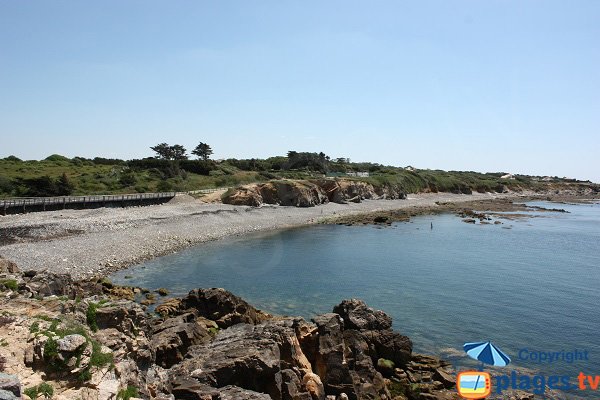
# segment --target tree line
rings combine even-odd
[[[183,146],[178,144],[172,145],[165,143],[161,143],[154,146],[150,147],[157,155],[159,159],[167,160],[171,161],[188,160],[187,149]],[[212,147],[205,143],[201,142],[190,152],[203,161],[208,161],[213,153]]]

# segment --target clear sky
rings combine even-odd
[[[288,150],[324,152],[332,156],[394,165],[457,170],[500,171],[575,177],[600,182],[600,1],[504,0],[440,1],[362,1],[340,0],[314,1],[123,1],[40,1],[0,0],[0,158],[12,154],[26,159],[43,158],[50,154],[129,158],[153,155],[149,147],[160,142],[184,144],[189,150],[201,141],[212,145],[215,158],[250,158],[285,154]]]

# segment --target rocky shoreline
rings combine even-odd
[[[169,299],[151,314],[131,298],[144,291],[140,288],[116,286],[107,281],[75,281],[68,275],[22,272],[11,262],[0,258],[0,339],[6,344],[0,347],[0,399],[12,400],[32,391],[52,390],[52,399],[63,400],[155,399],[324,400],[360,399],[429,400],[458,399],[453,372],[448,363],[435,357],[412,353],[412,340],[392,329],[392,320],[385,312],[372,309],[358,299],[344,300],[329,313],[315,316],[310,322],[298,317],[283,317],[266,314],[224,289],[195,289],[181,299]],[[532,394],[512,393],[513,399],[533,399]]]
[[[402,200],[366,200],[356,203],[339,204],[332,202],[314,207],[289,207],[277,205],[264,205],[260,207],[208,204],[196,200],[160,205],[119,209],[65,210],[6,216],[0,218],[0,256],[15,262],[24,269],[70,274],[76,279],[87,279],[97,276],[105,276],[117,270],[200,243],[255,232],[295,227],[317,223],[327,218],[417,207],[425,210],[439,208],[439,203],[460,203],[475,200],[521,197],[526,194],[473,194],[429,193],[412,195]]]
[[[379,225],[390,225],[395,222],[408,222],[411,217],[445,213],[451,213],[463,218],[463,222],[486,224],[502,224],[508,220],[534,217],[530,212],[543,213],[557,212],[562,213],[568,212],[561,208],[549,208],[537,206],[529,206],[524,202],[540,200],[554,201],[553,196],[527,196],[518,198],[498,198],[458,202],[436,202],[436,207],[410,207],[394,210],[386,210],[343,216],[334,216],[323,219],[319,222],[325,224],[354,225],[374,224]],[[582,201],[580,197],[571,199],[571,201]]]

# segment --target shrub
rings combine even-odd
[[[95,303],[90,303],[86,312],[86,321],[88,325],[93,332],[96,332],[98,329],[96,314],[98,305]]]
[[[0,285],[2,285],[8,289],[15,291],[18,289],[18,285],[16,280],[14,279],[2,279],[4,280],[0,280]]]
[[[125,389],[120,390],[117,395],[117,399],[120,400],[128,400],[133,397],[137,397],[138,395],[138,389],[132,386],[127,386],[127,388]]]
[[[55,161],[53,162],[60,161],[70,161],[70,159],[64,156],[57,154],[53,154],[44,159],[47,161]]]

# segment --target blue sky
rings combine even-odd
[[[332,156],[404,166],[458,170],[499,171],[575,177],[600,181],[600,1],[592,1],[360,1],[66,1],[0,1],[0,157],[14,154],[22,158],[43,158],[50,154],[129,158],[151,156],[150,146],[160,142],[179,143],[191,149],[201,140],[213,146],[215,158],[246,158],[285,154],[288,150],[324,152]]]

